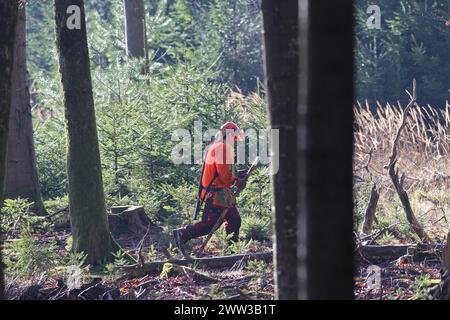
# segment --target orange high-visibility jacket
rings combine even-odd
[[[205,161],[205,167],[202,179],[203,191],[202,189],[201,198],[204,199],[206,190],[205,190],[214,177],[216,171],[218,175],[214,182],[214,186],[217,188],[230,188],[236,179],[233,171],[234,159],[234,151],[232,146],[222,141],[215,141],[208,149]]]

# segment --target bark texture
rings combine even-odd
[[[444,248],[443,252],[443,256],[442,263],[443,267],[449,270],[450,270],[450,231],[447,236],[447,241]]]
[[[11,107],[9,128],[7,166],[5,190],[5,198],[9,198],[14,199],[18,197],[24,198],[34,203],[32,209],[39,214],[45,214],[45,211],[41,196],[36,165],[30,98],[28,83],[26,56],[26,10],[23,6],[19,11],[15,35],[16,36],[13,72]]]
[[[353,288],[354,262],[352,183],[352,148],[353,134],[352,130],[353,118],[352,106],[353,98],[353,1],[300,0],[299,20],[301,33],[300,66],[300,93],[298,147],[298,195],[299,199],[298,270],[299,278],[298,295],[299,299],[354,299]]]
[[[0,89],[0,208],[3,204],[4,196],[4,187],[6,171],[7,148],[8,130],[8,125],[10,112],[12,91],[11,92],[13,67],[14,59],[15,34],[18,12],[17,2],[12,0],[0,1]],[[0,300],[4,300],[4,280],[2,259],[1,255],[2,243],[0,243]]]
[[[262,0],[262,8],[264,35],[264,50],[266,85],[270,122],[272,129],[279,129],[279,170],[272,178],[274,202],[274,228],[275,232],[274,251],[276,294],[277,299],[297,299],[297,272],[295,266],[297,262],[297,240],[296,236],[297,214],[297,178],[295,174],[297,169],[296,149],[298,72],[298,1],[288,1]]]
[[[369,235],[372,231],[373,226],[375,219],[376,214],[376,210],[380,194],[380,193],[375,184],[373,184],[371,191],[371,192],[368,205],[365,212],[365,215],[361,232],[362,235]]]
[[[145,9],[143,0],[124,0],[125,20],[126,45],[127,51],[127,55],[130,57],[140,58],[144,58],[146,53],[145,47],[146,49],[145,20]]]
[[[111,258],[111,252],[115,250],[115,244],[110,235],[105,204],[95,114],[86,31],[84,4],[83,0],[55,0],[54,5],[56,25],[56,38],[59,55],[60,71],[64,94],[65,113],[67,137],[67,165],[69,185],[69,202],[74,252],[84,252],[88,255],[87,262],[94,265],[101,263]],[[68,29],[66,23],[68,18],[67,9],[70,5],[77,5],[81,10],[81,29]]]

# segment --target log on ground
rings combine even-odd
[[[136,266],[121,268],[125,272],[129,275],[137,277],[152,273],[161,272],[165,263],[170,263],[175,265],[184,266],[194,265],[197,268],[207,267],[205,268],[220,268],[231,267],[237,263],[243,263],[250,260],[261,260],[267,262],[272,262],[273,256],[272,252],[267,252],[261,253],[244,254],[224,256],[184,259],[173,259],[165,261],[158,261],[146,263],[142,268]]]
[[[412,256],[414,259],[414,261],[424,260],[428,258],[436,258],[440,253],[443,247],[443,244],[394,244],[392,245],[364,245],[359,247],[359,251],[362,255],[366,257],[370,257],[396,259],[403,256],[408,255]]]

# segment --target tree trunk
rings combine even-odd
[[[279,129],[279,170],[272,177],[274,204],[274,228],[275,232],[274,251],[274,263],[276,290],[276,299],[296,299],[298,290],[297,283],[297,271],[295,267],[297,263],[297,178],[295,174],[297,169],[296,154],[297,111],[298,73],[298,1],[289,1],[262,0],[262,9],[264,32],[264,44],[266,84],[271,129]]]
[[[140,58],[144,58],[146,54],[145,15],[145,8],[143,0],[124,0],[125,20],[126,46],[127,50],[127,54],[129,57]]]
[[[7,146],[8,134],[8,125],[10,112],[12,91],[12,72],[14,60],[15,34],[18,12],[17,2],[12,0],[0,1],[0,33],[0,208],[2,207],[4,198],[4,185],[6,173]],[[4,300],[4,284],[3,267],[1,253],[2,244],[0,242],[0,300]]]
[[[54,5],[56,25],[56,39],[59,52],[60,73],[64,92],[64,97],[67,139],[67,165],[69,185],[69,202],[74,252],[83,252],[88,255],[87,262],[94,265],[101,263],[111,258],[111,252],[115,249],[115,244],[110,235],[105,204],[95,115],[86,32],[84,4],[83,0],[55,0]],[[81,11],[81,29],[69,29],[66,24],[70,14],[66,13],[68,6],[76,5]]]
[[[375,219],[376,214],[376,210],[380,194],[379,190],[377,188],[376,184],[373,184],[372,187],[368,205],[366,209],[362,228],[361,233],[362,236],[369,235],[372,231],[373,226]]]
[[[16,28],[15,59],[13,69],[12,91],[10,119],[9,127],[8,146],[7,166],[5,190],[5,198],[9,198],[13,199],[19,197],[27,199],[34,204],[32,209],[39,214],[45,214],[45,211],[41,196],[36,165],[31,110],[27,71],[26,56],[26,8],[19,9],[19,14]]]
[[[447,270],[450,270],[450,232],[448,232],[447,236],[447,240],[442,252],[442,267]]]
[[[353,1],[300,0],[299,20],[300,24],[300,58],[300,93],[298,142],[298,155],[299,239],[298,243],[299,255],[299,299],[354,299],[353,288],[354,260],[353,226],[352,169],[353,114],[352,110],[353,96]]]

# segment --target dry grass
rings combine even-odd
[[[441,240],[448,227],[447,218],[450,210],[450,106],[447,102],[446,109],[437,109],[430,106],[422,107],[412,107],[407,118],[407,123],[399,140],[399,157],[398,166],[400,174],[404,174],[405,182],[405,189],[408,193],[416,215],[431,235]],[[354,148],[354,170],[356,189],[359,182],[376,183],[382,190],[377,215],[393,220],[392,215],[401,211],[391,182],[385,167],[388,163],[394,137],[399,126],[403,115],[403,110],[400,105],[390,105],[382,106],[378,103],[372,111],[368,104],[362,105],[358,103],[354,108],[355,119]]]

